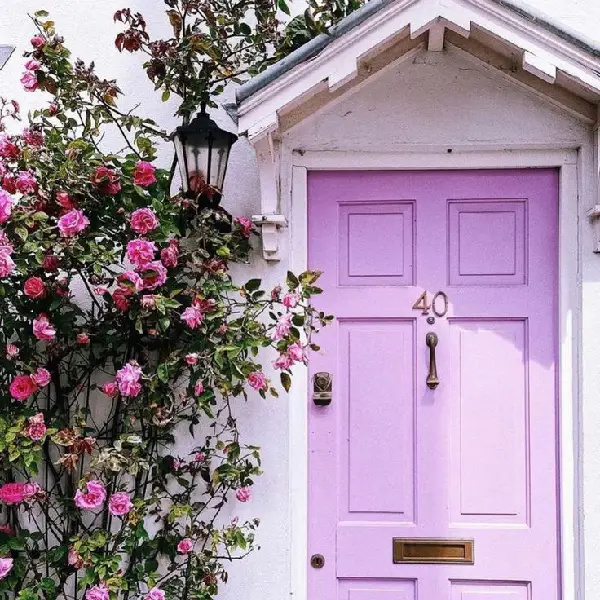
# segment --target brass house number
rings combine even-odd
[[[424,291],[419,297],[412,307],[413,310],[420,310],[423,315],[428,315],[431,310],[435,316],[442,318],[447,314],[449,307],[449,302],[448,297],[445,292],[439,291],[434,295],[430,304],[428,300],[428,292]]]

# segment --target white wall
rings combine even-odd
[[[363,91],[295,129],[284,138],[287,150],[295,147],[394,150],[407,143],[442,143],[450,145],[477,142],[495,144],[540,142],[582,145],[588,161],[591,144],[590,129],[472,62],[442,56],[424,57],[393,71],[372,85],[367,94]],[[96,60],[100,74],[117,78],[124,92],[142,104],[141,110],[155,117],[166,130],[175,127],[171,106],[161,105],[140,68],[138,56],[118,53],[113,44],[116,28],[112,23],[112,13],[125,5],[145,13],[152,32],[165,27],[160,11],[163,2],[143,0],[45,0],[3,0],[0,21],[0,43],[17,45],[16,53],[0,74],[0,94],[18,99],[26,110],[39,103],[42,96],[23,92],[19,83],[23,61],[20,56],[27,47],[32,29],[25,13],[41,8],[49,9],[75,55],[87,61]],[[260,516],[263,522],[258,535],[262,550],[236,566],[222,598],[252,600],[281,600],[288,595],[292,568],[289,558],[290,508],[288,490],[288,401],[283,398],[273,401],[252,400],[247,406],[243,426],[247,439],[262,446],[265,474],[256,486],[253,501],[239,509],[240,516]],[[590,331],[584,338],[584,348],[589,358],[584,366],[586,456],[586,586],[590,600],[597,597],[600,586],[600,483],[595,473],[600,473],[600,435],[595,431],[600,420],[600,403],[595,397],[600,381],[593,356],[600,356],[600,335],[592,335],[596,317],[592,307],[584,320]],[[243,140],[236,145],[227,181],[225,205],[235,214],[259,213],[258,177],[252,151]],[[588,36],[599,38],[600,2],[589,0],[531,0],[532,5]],[[592,241],[582,214],[584,303],[591,307],[600,305],[600,261],[591,251]],[[257,257],[252,268],[238,270],[242,279],[258,273],[272,285],[283,279],[288,266],[287,260],[270,266]],[[585,181],[583,189],[585,207],[591,203],[591,186]],[[290,201],[286,183],[285,203]],[[224,117],[221,124],[230,126]]]

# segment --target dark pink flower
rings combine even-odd
[[[44,46],[45,42],[45,38],[41,35],[37,34],[39,35],[36,35],[30,40],[31,44],[34,48],[39,49]]]
[[[112,297],[114,303],[117,309],[122,312],[126,312],[129,308],[129,303],[128,296],[129,294],[121,288],[119,288],[113,292]]]
[[[150,290],[154,290],[163,285],[167,279],[167,270],[160,261],[155,261],[139,266],[137,270],[141,277],[143,284],[143,289]]]
[[[102,385],[102,389],[103,393],[110,397],[115,397],[118,393],[118,386],[116,382],[107,382]]]
[[[4,224],[11,218],[12,210],[15,202],[13,197],[9,193],[2,189],[0,189],[0,224]]]
[[[43,413],[39,413],[34,416],[28,419],[28,424],[25,430],[25,435],[34,441],[39,441],[43,440],[46,435],[47,431],[47,426],[45,425]]]
[[[111,195],[117,194],[121,189],[121,182],[118,174],[114,169],[104,166],[99,166],[91,176],[91,182],[98,188],[100,192]]]
[[[161,261],[164,266],[168,268],[173,268],[177,266],[179,258],[179,246],[177,241],[171,240],[168,247],[161,250]]]
[[[253,230],[253,223],[249,218],[245,217],[236,217],[235,220],[239,225],[241,229],[244,236],[248,238]]]
[[[31,72],[25,72],[19,81],[22,83],[25,90],[31,92],[35,91],[39,87],[37,77],[35,73]]]
[[[181,317],[190,328],[194,329],[202,323],[203,319],[203,313],[195,301],[192,306],[189,307],[184,310]]]
[[[198,354],[196,353],[189,353],[185,356],[185,360],[186,364],[191,366],[197,364],[198,360]]]
[[[191,552],[193,548],[194,544],[193,540],[190,538],[184,538],[177,544],[177,552],[181,554],[187,554]]]
[[[264,373],[258,371],[250,372],[247,378],[250,386],[254,389],[258,391],[263,390],[268,388],[268,382]]]
[[[110,596],[109,589],[102,583],[92,587],[87,590],[85,596],[85,600],[109,600]]]
[[[33,495],[31,492],[36,490],[31,490],[31,484],[19,482],[7,483],[1,486],[0,487],[0,502],[9,505],[19,504]]]
[[[89,509],[91,510],[100,508],[104,504],[106,497],[106,492],[103,482],[96,480],[87,481],[85,493],[81,489],[77,489],[74,499],[76,506],[83,509]]]
[[[60,191],[56,193],[56,200],[57,204],[66,210],[70,210],[76,208],[76,204],[72,197],[68,193],[64,191]]]
[[[7,135],[3,134],[4,135],[0,135],[0,156],[9,160],[14,160],[20,157],[20,151],[18,147],[14,141]]]
[[[284,306],[288,308],[295,308],[300,300],[300,295],[294,292],[292,292],[284,295],[282,302]]]
[[[202,382],[203,381],[197,381],[194,388],[195,395],[197,396],[201,395],[204,391],[204,386]]]
[[[43,298],[46,294],[46,287],[42,279],[38,277],[30,277],[25,281],[24,288],[24,292],[28,297],[36,299]]]
[[[136,167],[134,173],[134,183],[139,186],[143,187],[147,187],[151,185],[156,182],[155,172],[156,168],[149,162],[141,161],[136,164]]]
[[[112,515],[117,516],[123,516],[130,512],[133,507],[130,497],[127,493],[123,492],[117,492],[112,494],[109,500],[109,510]]]
[[[4,524],[0,525],[0,532],[5,534],[6,535],[13,536],[15,535],[15,531],[12,525],[7,523],[8,524]]]
[[[139,382],[142,375],[142,370],[136,362],[133,361],[128,363],[121,369],[117,371],[116,376],[117,383],[120,393],[124,396],[133,397],[137,397],[141,390],[141,385]]]
[[[90,223],[89,219],[85,215],[82,210],[73,209],[64,214],[58,221],[58,227],[62,236],[69,237],[76,235],[88,227]]]
[[[84,332],[82,333],[78,333],[77,336],[77,343],[80,345],[86,345],[90,343],[90,339],[88,334]]]
[[[251,497],[250,488],[246,487],[241,487],[243,488],[239,488],[236,492],[236,499],[241,502],[246,502],[251,499],[249,498]]]
[[[24,141],[28,146],[33,147],[41,147],[44,141],[44,137],[42,133],[36,129],[26,128],[23,132],[22,136]]]
[[[43,269],[47,272],[57,272],[59,264],[59,260],[57,256],[49,254],[44,257],[42,264]]]
[[[34,176],[31,172],[27,171],[20,171],[17,176],[15,181],[16,189],[23,194],[34,193],[37,191],[38,185],[36,180]]]
[[[127,246],[127,256],[131,263],[139,267],[152,261],[157,250],[156,243],[141,239],[137,239],[129,242]]]
[[[158,228],[159,226],[159,222],[157,217],[153,210],[149,208],[140,208],[133,212],[130,218],[130,225],[135,232],[139,234],[146,234]]]
[[[38,390],[37,386],[30,376],[26,375],[17,375],[11,382],[9,389],[12,398],[22,403]]]

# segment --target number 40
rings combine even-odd
[[[412,306],[413,310],[421,310],[423,315],[429,315],[430,308],[436,316],[440,318],[445,316],[447,314],[449,306],[448,296],[443,291],[439,291],[434,295],[430,305],[428,301],[428,292],[424,291],[423,293]],[[443,304],[443,309],[438,311],[437,305],[437,301],[442,298]]]

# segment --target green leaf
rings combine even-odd
[[[299,283],[298,278],[290,271],[288,271],[286,279],[286,283],[288,287],[292,290],[296,289],[298,287]]]
[[[28,236],[29,235],[27,230],[23,227],[15,227],[15,232],[23,241],[27,240]]]
[[[291,385],[291,378],[289,374],[287,373],[281,372],[280,377],[281,383],[286,392],[289,392]]]
[[[158,366],[157,371],[157,376],[159,380],[165,383],[167,383],[169,379],[169,375],[168,366],[166,363],[163,363]]]
[[[278,6],[281,11],[288,15],[292,14],[291,13],[289,8],[285,0],[278,0]]]
[[[162,103],[163,102],[165,102],[169,100],[170,96],[171,95],[169,90],[164,90],[161,96]]]
[[[252,292],[258,290],[261,284],[261,279],[251,279],[246,283],[244,287],[248,292]]]

